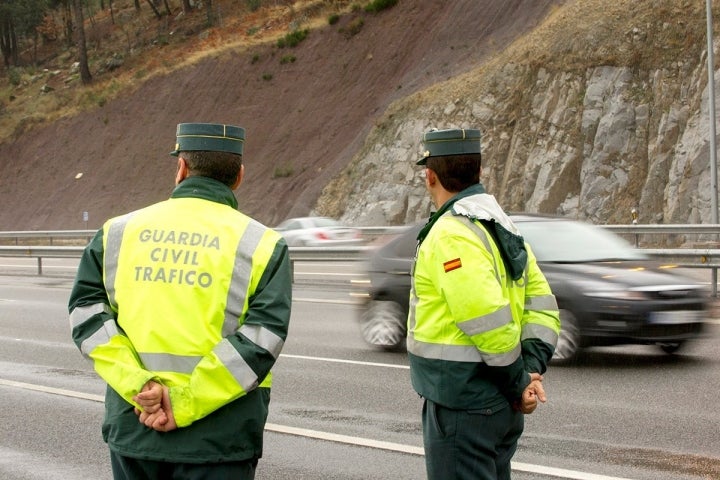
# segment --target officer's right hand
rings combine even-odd
[[[135,413],[139,415],[141,412],[154,413],[158,411],[161,407],[162,397],[162,384],[152,380],[149,380],[143,387],[141,391],[133,397],[133,401],[137,403],[140,407],[140,409],[136,409]]]
[[[538,402],[546,402],[546,397],[541,380],[533,379],[523,392],[520,407],[520,411],[525,414],[530,414],[537,408]]]
[[[177,425],[174,416],[170,399],[168,387],[162,385],[162,393],[161,408],[153,413],[151,413],[144,411],[139,414],[139,421],[148,427],[161,432],[167,432],[176,429]]]

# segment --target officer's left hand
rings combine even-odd
[[[177,428],[170,399],[168,386],[162,386],[162,393],[161,408],[155,412],[151,413],[144,411],[139,414],[139,421],[148,427],[161,432],[167,432]]]

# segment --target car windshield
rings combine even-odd
[[[529,243],[538,260],[545,262],[565,262],[569,263],[611,260],[635,260],[647,257],[621,237],[605,229],[585,222],[541,220],[542,221],[521,221],[515,222],[526,241]]]

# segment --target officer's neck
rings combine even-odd
[[[431,197],[436,208],[436,209],[440,209],[445,203],[457,194],[457,192],[450,192],[446,190],[441,186],[440,187],[431,191]]]

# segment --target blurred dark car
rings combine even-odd
[[[305,247],[358,246],[363,244],[362,233],[360,229],[346,226],[331,218],[323,217],[299,217],[285,220],[274,229],[285,238],[288,246]]]
[[[583,347],[628,344],[655,344],[668,353],[674,353],[686,342],[701,335],[708,311],[710,297],[708,287],[675,271],[668,265],[652,260],[621,237],[605,229],[581,221],[537,215],[518,214],[511,217],[533,250],[558,302],[562,329],[553,361],[570,361]],[[365,289],[359,296],[365,299],[359,320],[363,337],[368,344],[388,349],[404,349],[410,284],[410,273],[416,249],[416,237],[421,225],[411,227],[375,251],[367,261],[368,280],[358,286]]]

